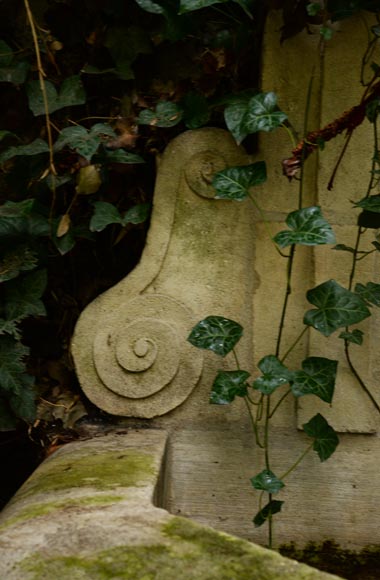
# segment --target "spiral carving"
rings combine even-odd
[[[193,191],[201,197],[210,198],[215,198],[215,190],[212,185],[212,181],[215,174],[229,166],[220,152],[211,150],[205,150],[195,154],[191,157],[185,168],[185,176],[187,183]]]
[[[104,397],[114,401],[121,396],[124,415],[148,418],[165,413],[181,404],[190,394],[199,379],[202,368],[202,355],[185,340],[194,322],[193,314],[182,304],[167,296],[155,294],[145,294],[123,305],[122,312],[115,313],[110,322],[102,327],[95,336],[93,346],[93,358],[97,373],[105,388]]]

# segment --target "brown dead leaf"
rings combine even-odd
[[[71,221],[69,214],[64,214],[61,218],[61,219],[58,226],[56,234],[57,238],[63,237],[69,230],[70,229]]]

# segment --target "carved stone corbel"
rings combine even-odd
[[[185,341],[191,329],[201,318],[211,314],[228,316],[250,326],[250,289],[252,285],[252,226],[246,204],[214,199],[215,191],[211,184],[214,174],[229,166],[249,164],[251,160],[226,131],[208,128],[184,133],[175,139],[166,149],[159,164],[153,203],[153,209],[147,241],[140,263],[127,277],[87,306],[78,320],[72,344],[72,351],[80,384],[90,400],[101,409],[116,415],[145,418],[162,415],[181,405],[191,394],[202,374],[203,353]]]

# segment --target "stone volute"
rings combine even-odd
[[[99,297],[84,310],[77,325],[72,345],[72,351],[80,383],[88,398],[101,409],[115,415],[143,418],[150,418],[165,414],[182,404],[189,398],[205,372],[203,361],[204,353],[191,345],[185,340],[195,323],[209,314],[221,315],[240,321],[246,328],[246,346],[241,347],[240,356],[248,359],[251,321],[250,300],[253,283],[252,259],[254,244],[254,229],[248,204],[215,199],[215,191],[211,183],[215,173],[229,166],[244,165],[252,162],[246,153],[236,145],[230,134],[222,130],[208,128],[184,133],[175,139],[167,148],[159,162],[150,227],[146,246],[139,264],[125,279]]]

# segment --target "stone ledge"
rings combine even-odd
[[[44,462],[21,488],[4,510],[0,519],[0,577],[9,580],[49,580],[56,578],[63,580],[102,580],[114,578],[120,580],[203,580],[318,580],[338,578],[283,557],[277,553],[217,531],[184,518],[176,517],[154,505],[155,492],[164,466],[165,449],[168,433],[160,430],[142,430],[119,434],[112,434],[66,445]]]

